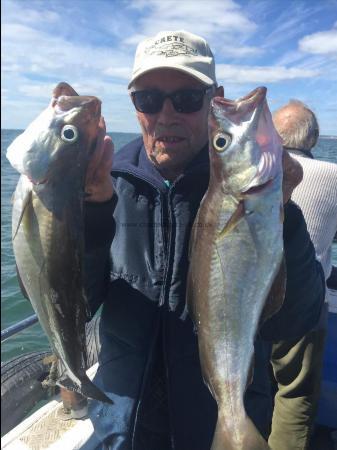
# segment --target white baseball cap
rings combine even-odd
[[[155,69],[164,68],[169,68],[184,72],[194,77],[206,85],[216,85],[215,66],[214,56],[207,42],[202,38],[196,35],[183,30],[176,31],[162,31],[155,36],[144,40],[139,43],[136,51],[134,65],[131,79],[128,86],[129,90],[134,81],[140,76]]]

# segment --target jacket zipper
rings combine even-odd
[[[167,217],[168,221],[167,226],[168,226],[167,235],[165,232],[165,228],[166,227],[162,226],[162,232],[164,245],[166,256],[166,261],[164,273],[164,277],[163,286],[160,297],[159,302],[159,306],[164,305],[167,295],[168,287],[167,289],[169,274],[172,251],[172,227],[173,223],[172,218],[171,195],[172,191],[175,186],[175,183],[173,183],[168,192],[165,202],[167,201]],[[164,210],[166,206],[166,202],[162,209],[162,216],[164,219]]]
[[[159,306],[163,306],[165,302],[166,285],[167,279],[167,275],[169,268],[170,243],[170,229],[171,225],[170,220],[168,207],[167,205],[167,224],[163,223],[166,217],[166,200],[168,205],[169,199],[164,198],[162,206],[162,222],[161,226],[162,232],[162,237],[164,245],[164,252],[165,262],[164,271],[163,284],[159,300]]]

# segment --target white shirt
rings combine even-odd
[[[315,248],[317,259],[321,262],[326,280],[330,276],[332,264],[331,259],[331,250],[333,239],[336,233],[337,227],[337,164],[304,157],[291,153],[291,155],[300,163],[303,168],[303,180],[294,190],[292,196],[292,200],[299,205],[303,213],[311,239]],[[329,310],[337,313],[337,297],[329,295],[328,289],[326,299],[329,303]]]

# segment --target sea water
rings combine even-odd
[[[12,208],[11,199],[17,183],[19,175],[10,165],[5,155],[7,148],[10,144],[21,132],[20,130],[1,130],[1,249],[1,326],[1,330],[33,314],[34,312],[29,301],[22,296],[17,280],[15,262],[12,248],[11,231],[11,212]],[[47,349],[49,348],[48,342],[39,324],[36,324],[10,338],[1,345],[1,361],[6,361],[20,354]],[[315,150],[315,158],[337,163],[337,138],[320,138]],[[117,151],[125,144],[137,137],[137,134],[122,133],[110,133]],[[337,244],[333,244],[333,259],[335,266],[337,263]]]

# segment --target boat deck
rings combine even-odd
[[[78,419],[74,419],[68,414],[64,414],[63,404],[60,395],[53,398],[45,405],[32,414],[4,436],[1,441],[1,450],[75,450],[79,449],[84,450],[94,450],[99,444],[99,440],[95,437],[92,423],[89,418]],[[97,369],[97,364],[87,371],[89,378],[92,378]]]

